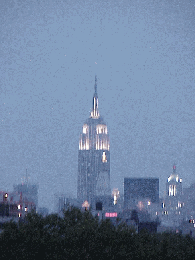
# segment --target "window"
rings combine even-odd
[[[102,157],[102,161],[103,163],[107,162],[106,153],[104,151]]]
[[[88,126],[89,125],[85,124],[83,126],[83,134],[87,134],[88,130]]]
[[[176,185],[169,185],[169,196],[176,196],[177,192],[176,191]]]
[[[105,125],[97,125],[96,130],[98,135],[99,134],[107,134],[107,126]]]

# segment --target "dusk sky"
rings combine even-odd
[[[195,182],[195,42],[194,1],[190,0],[120,0],[86,0],[82,1],[76,0],[1,0],[0,7],[0,123],[0,190],[13,191],[13,184],[19,184],[24,179],[27,167],[29,182],[39,184],[39,206],[53,210],[55,193],[65,193],[76,198],[77,189],[78,145],[83,123],[90,115],[94,90],[95,74],[97,75],[97,83],[99,102],[99,112],[107,124],[110,136],[111,188],[118,188],[122,194],[124,177],[159,177],[160,197],[164,196],[167,179],[172,172],[173,163],[176,163],[177,172],[183,181],[183,188]]]

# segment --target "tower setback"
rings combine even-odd
[[[78,202],[83,203],[86,199],[90,205],[95,202],[95,197],[98,196],[110,195],[110,152],[109,137],[106,123],[103,120],[99,113],[98,108],[97,80],[95,76],[95,89],[93,97],[93,107],[90,116],[83,125],[82,133],[80,136],[79,144],[78,163],[78,173],[77,194]]]

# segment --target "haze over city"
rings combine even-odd
[[[107,125],[110,138],[110,180],[111,188],[118,188],[122,195],[124,177],[159,177],[160,196],[164,196],[166,182],[175,163],[177,172],[182,179],[184,188],[190,186],[195,181],[194,100],[194,1],[125,1],[38,1],[34,2],[26,0],[21,2],[16,0],[10,1],[2,0],[0,13],[1,39],[0,55],[1,59],[0,73],[1,77],[0,122],[1,139],[0,156],[0,173],[1,179],[0,190],[12,191],[14,185],[24,181],[27,168],[29,182],[39,184],[39,206],[53,210],[55,193],[65,193],[76,198],[77,184],[79,138],[83,124],[90,115],[94,90],[95,74],[97,75],[97,88],[99,100],[99,111]]]

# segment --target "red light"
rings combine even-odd
[[[106,212],[108,213],[105,213],[105,217],[117,217],[117,212],[110,213]]]

